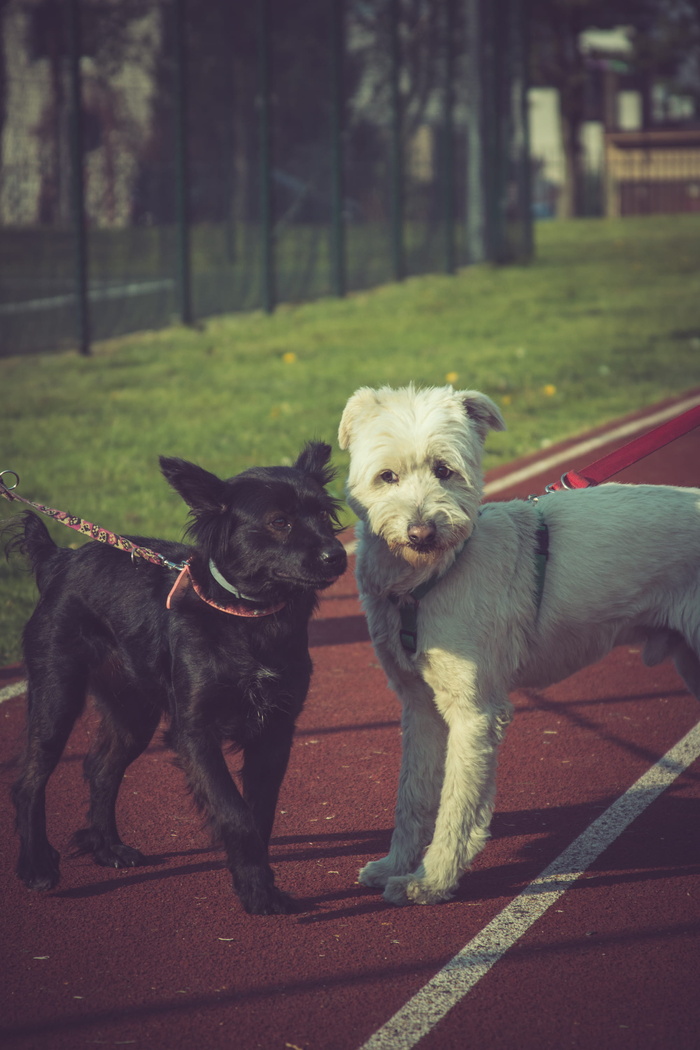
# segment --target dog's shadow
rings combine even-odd
[[[463,876],[455,900],[471,900],[516,895],[530,883],[616,800],[611,798],[592,803],[509,812],[495,812],[492,825],[492,841],[494,849],[501,840],[512,838],[523,839],[512,859],[498,865],[489,865],[489,845],[478,858],[472,871]],[[665,795],[663,820],[654,820],[653,815],[643,814],[634,822],[570,885],[570,889],[639,883],[660,879],[691,876],[700,873],[700,841],[694,831],[697,826],[698,800]]]
[[[96,897],[121,890],[125,887],[166,879],[226,869],[219,850],[214,847],[203,847],[185,851],[170,852],[145,856],[144,864],[136,867],[115,871],[109,878],[83,886],[69,888],[53,891],[52,896],[64,899],[79,899]],[[198,863],[179,864],[163,869],[176,858],[194,857],[194,856],[210,855],[212,859]]]
[[[146,856],[144,865],[116,872],[108,878],[84,886],[55,890],[51,895],[63,899],[82,899],[101,896],[127,887],[161,880],[226,870],[226,865],[217,847],[211,846],[182,851],[173,851]],[[273,865],[330,858],[373,855],[388,847],[391,828],[353,833],[330,833],[314,836],[273,836],[271,861]],[[211,858],[194,863],[172,863],[180,858],[190,858],[198,856]],[[306,911],[314,906],[314,901],[300,901]],[[344,898],[348,895],[348,890],[338,894]],[[304,849],[294,849],[295,844],[303,845]],[[279,851],[280,846],[292,848]]]
[[[470,903],[515,897],[614,801],[612,797],[595,803],[495,813],[492,826],[492,845],[479,856],[473,869],[463,876],[452,903]],[[700,842],[691,831],[697,824],[697,801],[669,795],[664,800],[663,836],[646,822],[644,828],[629,827],[585,873],[585,877],[571,882],[570,892],[580,888],[604,887],[700,875]],[[368,860],[384,855],[390,846],[391,828],[314,835],[273,837],[271,861],[282,877],[285,863],[356,859],[358,868]],[[147,857],[147,866],[126,870],[89,885],[53,891],[52,896],[65,899],[84,899],[116,892],[129,886],[205,873],[226,872],[225,862],[214,846],[168,852]],[[316,922],[395,909],[375,890],[367,889],[354,882],[311,898],[298,898],[299,922]],[[505,839],[519,840],[512,854],[503,843]],[[490,854],[497,851],[502,859],[501,863],[490,863]],[[294,894],[295,887],[285,883],[285,888]]]
[[[352,615],[331,618],[312,620],[309,625],[309,644],[310,648],[326,646],[344,645],[370,641],[366,620],[363,615]]]

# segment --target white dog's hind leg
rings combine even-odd
[[[700,700],[700,657],[680,632],[662,630],[650,634],[646,642],[643,654],[644,663],[648,666],[654,666],[672,656],[677,671],[690,691]]]
[[[673,656],[674,663],[678,672],[683,679],[690,691],[700,700],[700,659],[687,643],[683,642],[676,647]]]
[[[700,656],[678,630],[657,630],[648,634],[643,652],[643,659],[646,666],[655,666],[672,656],[677,671],[690,691],[700,700]]]
[[[498,743],[509,719],[510,705],[506,700],[489,715],[480,715],[453,709],[449,717],[449,730],[444,778],[438,815],[433,839],[420,865],[411,874],[390,878],[386,885],[385,898],[395,904],[416,903],[435,903],[452,897],[463,872],[487,842],[495,795],[495,774]]]
[[[420,695],[402,690],[404,705],[402,720],[402,757],[395,817],[395,829],[392,835],[390,851],[386,857],[368,863],[359,873],[359,882],[366,886],[383,888],[392,876],[405,875],[414,870],[425,848],[432,838],[438,809],[445,759],[447,728],[431,697],[426,694],[423,687]]]

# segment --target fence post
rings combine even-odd
[[[186,124],[187,102],[186,38],[185,29],[185,0],[174,0],[174,16],[175,20],[174,35],[175,81],[174,87],[175,109],[176,220],[177,234],[178,280],[180,315],[182,325],[191,325],[193,320],[191,278],[190,253],[189,175],[187,160],[187,128]]]
[[[505,263],[511,255],[507,226],[507,204],[515,121],[522,151],[527,148],[524,133],[527,102],[525,68],[524,15],[517,0],[497,5],[487,0],[466,0],[469,108],[468,141],[468,188],[467,237],[469,262]],[[518,111],[514,105],[514,87],[517,93],[517,78],[521,78]],[[524,182],[518,186],[524,202],[529,196],[529,189]]]
[[[263,308],[268,314],[274,311],[276,300],[272,210],[271,130],[270,79],[270,33],[269,0],[258,0],[258,82],[260,189],[260,205],[263,299]]]
[[[455,270],[455,218],[454,197],[455,191],[454,168],[454,77],[455,73],[454,54],[455,16],[454,0],[445,0],[443,35],[444,82],[443,89],[443,134],[444,138],[443,153],[443,206],[445,249],[445,272],[452,275]]]
[[[489,262],[500,263],[503,259],[504,236],[502,207],[504,187],[503,124],[503,98],[502,85],[503,61],[502,48],[497,48],[497,34],[499,27],[506,36],[510,28],[498,19],[492,5],[486,0],[482,0],[482,45],[484,59],[482,69],[483,97],[483,120],[482,131],[484,142],[483,162],[484,166],[482,177],[485,189],[485,224],[486,258]]]
[[[466,54],[466,82],[468,113],[467,130],[467,192],[466,215],[466,251],[468,264],[483,263],[487,259],[486,208],[484,176],[484,142],[483,138],[484,120],[484,65],[482,48],[483,38],[481,0],[466,0],[465,18]]]
[[[77,313],[76,317],[79,352],[84,355],[89,355],[91,342],[88,285],[87,237],[85,207],[84,162],[81,79],[80,67],[81,43],[79,0],[68,0],[68,22],[71,107],[70,132],[72,163],[72,197],[75,240],[76,292]]]
[[[345,254],[343,157],[344,107],[344,82],[343,73],[344,51],[344,21],[345,9],[344,0],[331,0],[331,164],[332,168],[331,207],[331,258],[332,286],[335,295],[341,297],[346,294]]]
[[[400,71],[399,6],[398,0],[390,0],[389,9],[389,21],[391,124],[391,251],[394,280],[401,281],[405,275],[404,258],[403,221],[404,217],[403,186],[402,113],[400,89]]]
[[[529,84],[528,66],[529,48],[529,0],[511,0],[512,8],[510,20],[513,27],[512,66],[512,78],[514,93],[513,116],[513,146],[515,158],[519,223],[521,227],[520,254],[525,261],[532,258],[534,251],[532,206],[532,185],[530,159],[529,108],[528,92]]]

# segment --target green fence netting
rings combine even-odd
[[[91,341],[217,314],[335,295],[416,274],[446,272],[474,260],[504,261],[529,252],[529,216],[523,114],[517,100],[524,90],[523,0],[223,0],[7,0],[0,4],[0,353],[79,347],[87,353]]]

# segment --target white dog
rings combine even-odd
[[[595,488],[550,493],[537,500],[482,504],[482,445],[489,429],[505,429],[498,407],[482,393],[444,388],[418,390],[411,386],[403,389],[359,389],[348,401],[339,427],[339,446],[351,452],[347,499],[358,516],[357,581],[372,640],[390,683],[402,702],[403,751],[394,830],[389,855],[366,865],[360,872],[361,884],[384,888],[384,898],[395,903],[430,903],[451,898],[463,871],[486,843],[494,801],[496,751],[513,711],[507,693],[517,687],[550,685],[598,659],[619,643],[644,642],[644,660],[649,666],[671,656],[689,689],[700,699],[700,489],[608,484]],[[543,555],[537,556],[542,517],[549,531],[549,556],[542,576]]]

